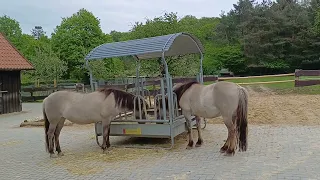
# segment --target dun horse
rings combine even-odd
[[[194,143],[193,140],[191,122],[191,117],[193,114],[196,118],[196,122],[198,134],[198,140],[195,146],[198,147],[202,145],[203,141],[200,124],[200,117],[207,118],[213,118],[222,116],[225,124],[228,130],[228,136],[227,140],[220,150],[221,153],[225,153],[228,155],[234,155],[238,143],[240,151],[247,151],[247,138],[248,130],[247,123],[248,93],[246,89],[234,83],[228,82],[219,82],[208,85],[202,85],[197,82],[190,82],[188,83],[176,85],[173,91],[177,96],[178,107],[182,109],[182,114],[185,116],[188,129],[189,141],[187,148],[188,149],[192,148]],[[162,108],[162,101],[159,101],[161,105],[156,108]],[[167,98],[166,100],[166,106],[168,103]]]
[[[141,119],[145,119],[146,115],[144,110],[149,107],[145,99],[139,100],[140,98],[129,93],[119,90],[105,88],[88,94],[69,91],[60,91],[50,94],[43,102],[43,112],[45,123],[45,130],[46,150],[50,153],[50,157],[58,157],[54,153],[54,140],[59,157],[63,155],[60,147],[59,138],[60,133],[66,119],[77,124],[86,124],[98,122],[102,122],[103,132],[103,142],[101,147],[104,153],[110,146],[109,137],[111,121],[121,112],[126,111],[135,111],[136,118],[140,119],[139,108],[141,111]]]

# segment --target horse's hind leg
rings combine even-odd
[[[58,124],[56,128],[55,133],[54,132],[55,137],[54,140],[55,138],[56,151],[58,152],[58,156],[63,156],[64,154],[62,153],[60,145],[59,140],[60,133],[64,125],[65,119],[66,118],[61,118],[61,119]]]
[[[53,158],[57,157],[54,153],[54,135],[56,128],[57,125],[55,124],[50,124],[49,127],[47,134],[48,138],[48,141],[49,145],[48,150],[50,154],[50,157]]]
[[[198,147],[200,147],[203,143],[203,141],[201,131],[201,118],[198,116],[195,117],[196,121],[196,125],[198,133],[198,140],[195,146]]]
[[[184,113],[184,114],[186,121],[187,128],[189,137],[189,141],[187,146],[186,149],[190,149],[192,148],[194,143],[193,140],[192,130],[191,121],[191,115],[188,113]]]
[[[229,146],[229,141],[230,133],[228,128],[228,136],[226,141],[225,144],[221,147],[220,151],[221,153],[225,153],[227,150]]]
[[[232,117],[224,117],[224,122],[226,126],[228,129],[228,138],[224,146],[222,147],[220,151],[225,152],[226,152],[227,155],[233,155],[235,153],[236,145],[236,131],[235,124],[233,120],[235,119],[231,116]]]

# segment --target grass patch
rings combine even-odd
[[[296,94],[320,94],[320,85],[309,86],[301,87],[294,87],[294,82],[285,82],[281,83],[262,84],[250,85],[242,85],[245,86],[253,86],[251,87],[258,86],[263,86],[271,89],[275,92],[281,94],[295,93]],[[293,80],[296,78],[293,76],[285,76],[281,77],[272,77],[252,78],[247,78],[235,79],[225,80],[225,81],[237,83],[248,83],[263,82],[280,81]],[[304,76],[306,77],[300,77],[301,80],[314,79],[320,79],[320,77],[308,76]],[[210,84],[214,82],[212,82],[204,82],[204,84]]]

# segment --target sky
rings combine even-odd
[[[147,18],[151,19],[162,15],[166,12],[177,12],[178,17],[182,17],[186,15],[192,15],[198,18],[203,17],[218,17],[222,11],[228,12],[238,0],[154,0],[75,0],[0,0],[0,16],[6,15],[18,21],[22,29],[23,33],[30,34],[31,30],[35,26],[42,26],[47,35],[51,36],[51,34],[56,26],[60,24],[62,17],[69,17],[80,9],[84,8],[91,12],[100,19],[101,27],[104,33],[109,33],[113,30],[124,32],[129,31],[135,22],[144,22]]]

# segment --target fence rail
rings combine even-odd
[[[320,70],[305,70],[297,69],[295,72],[295,87],[299,87],[308,86],[318,85],[320,84],[320,80],[316,79],[309,79],[311,78],[305,79],[300,79],[300,77],[307,76],[320,76]]]
[[[320,80],[300,80],[299,77],[302,76],[320,76],[320,70],[296,70],[295,73],[284,74],[270,75],[257,76],[237,77],[228,77],[208,76],[204,76],[203,79],[204,82],[212,82],[232,80],[239,79],[247,79],[251,78],[256,79],[270,77],[280,77],[291,76],[297,78],[290,80],[268,81],[257,82],[239,83],[236,84],[243,85],[266,84],[280,83],[295,82],[295,87],[313,85],[320,84]],[[59,84],[57,88],[51,87],[26,87],[22,88],[23,94],[30,94],[30,96],[23,96],[23,101],[34,101],[43,99],[51,93],[55,91],[64,90],[68,89],[69,90],[73,90],[77,91],[81,90],[85,92],[90,92],[91,90],[90,85],[85,85],[79,89],[77,86],[78,83],[62,83],[64,84]],[[135,87],[135,84],[132,80],[131,82],[127,81],[123,81],[122,84],[112,84],[115,82],[110,82],[108,81],[98,85],[99,88],[115,88],[125,90],[129,90]],[[158,94],[161,90],[155,86],[160,86],[160,78],[145,78],[144,76],[145,80],[143,83],[144,86],[150,86],[149,90],[150,94]],[[185,82],[194,81],[198,78],[195,77],[175,77],[172,79],[173,83],[181,83]]]
[[[66,90],[81,91],[85,91],[86,87],[84,84],[78,83],[71,83],[67,84],[60,85],[56,87],[47,86],[35,87],[23,87],[21,88],[22,92],[21,93],[22,97],[22,101],[27,102],[41,100],[43,99],[53,92],[61,90]],[[88,89],[88,86],[87,87]]]

